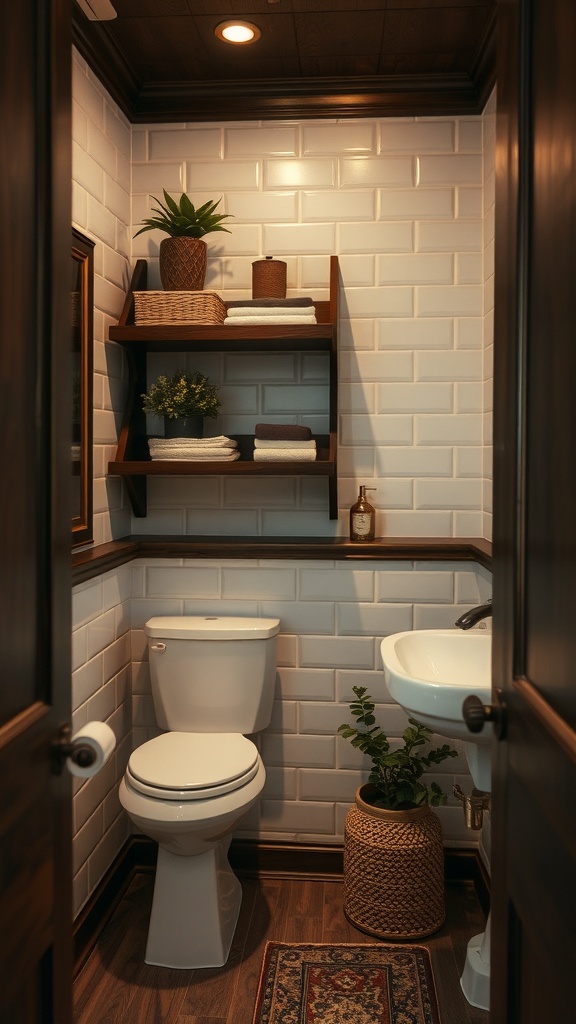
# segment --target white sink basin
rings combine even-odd
[[[490,752],[492,729],[486,725],[481,733],[471,734],[463,721],[462,706],[467,696],[474,694],[485,704],[491,704],[491,633],[484,630],[447,629],[443,630],[416,630],[394,634],[383,639],[380,645],[386,682],[391,696],[409,715],[440,735],[464,741],[466,754],[475,787],[490,792]]]

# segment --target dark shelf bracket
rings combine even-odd
[[[125,476],[124,479],[135,518],[145,518],[147,515],[147,476]]]

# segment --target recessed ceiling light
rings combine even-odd
[[[234,20],[228,20],[218,24],[214,30],[216,36],[223,41],[235,44],[245,44],[254,42],[261,37],[260,29],[254,24],[246,21]]]

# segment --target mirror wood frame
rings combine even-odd
[[[72,227],[71,259],[72,263],[71,313],[72,381],[74,407],[71,428],[71,466],[73,481],[72,547],[93,542],[93,340],[94,242]]]

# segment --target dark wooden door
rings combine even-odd
[[[71,788],[68,773],[53,775],[50,749],[62,724],[70,718],[70,423],[70,319],[67,294],[70,245],[70,0],[20,0],[0,5],[0,373],[1,458],[0,541],[0,1021],[22,1024],[70,1024],[71,1016]]]
[[[505,0],[500,4],[498,100],[495,379],[495,470],[494,681],[507,706],[507,737],[496,745],[493,791],[494,822],[493,881],[492,1024],[537,1024],[574,1019],[574,981],[576,974],[576,667],[576,330],[576,5],[570,0]]]

